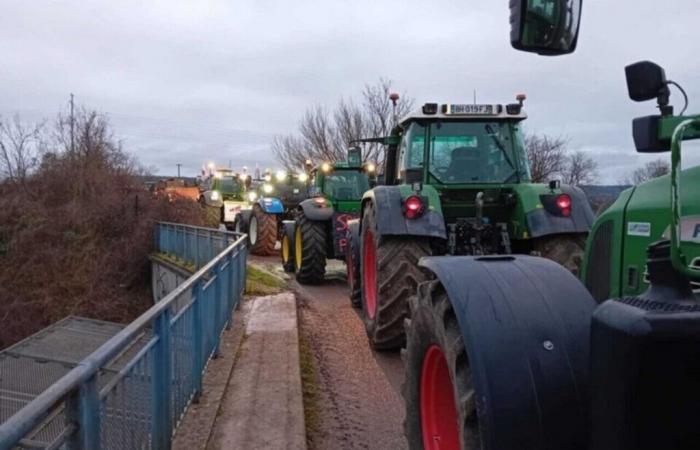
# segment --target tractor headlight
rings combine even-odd
[[[367,172],[372,173],[374,173],[376,169],[376,168],[375,164],[371,163],[368,163],[366,166],[366,168]]]
[[[298,180],[302,182],[306,182],[308,180],[308,176],[306,173],[302,172],[298,174]]]
[[[221,199],[221,195],[218,191],[214,190],[211,194],[211,200],[214,201],[218,201]]]
[[[257,193],[255,192],[249,192],[247,196],[247,197],[250,202],[254,202],[257,198]]]
[[[280,181],[284,181],[287,177],[287,173],[285,171],[281,170],[280,170],[276,172],[276,180],[282,182]]]
[[[264,184],[262,189],[265,194],[269,194],[273,192],[273,186],[269,184],[265,183],[267,184]]]

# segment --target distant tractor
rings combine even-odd
[[[669,84],[661,67],[647,61],[626,67],[629,97],[637,102],[657,98],[660,114],[633,120],[634,143],[639,152],[671,151],[671,174],[642,184],[623,193],[615,204],[597,219],[589,238],[583,268],[584,285],[568,271],[546,259],[523,255],[497,256],[425,257],[419,263],[426,277],[410,300],[410,316],[406,320],[405,378],[406,434],[410,450],[439,450],[556,449],[579,450],[694,450],[700,448],[697,420],[700,403],[700,298],[696,290],[700,281],[700,204],[698,167],[681,171],[681,142],[700,138],[700,116],[674,116],[669,101]]]
[[[230,171],[223,172],[219,171],[212,176],[202,182],[201,191],[199,198],[200,204],[206,209],[208,226],[218,228],[221,223],[229,229],[233,229],[238,216],[247,206],[246,195],[246,181],[243,175],[237,175]]]
[[[350,273],[357,273],[360,286],[350,288],[361,295],[362,315],[371,346],[376,349],[395,349],[403,344],[405,337],[403,320],[410,311],[409,298],[416,295],[417,286],[426,279],[426,271],[417,266],[421,257],[433,255],[504,255],[517,254],[540,255],[558,262],[574,273],[578,271],[587,235],[595,218],[584,193],[576,187],[561,185],[554,179],[549,185],[532,183],[520,124],[526,117],[523,108],[524,96],[518,96],[518,103],[505,105],[491,104],[445,104],[429,103],[401,120],[390,136],[366,140],[385,143],[387,151],[385,174],[386,185],[378,186],[363,195],[359,224],[351,224],[350,245],[360,250]]]
[[[257,187],[251,191],[249,199],[251,206],[241,214],[237,223],[238,230],[248,233],[251,247],[251,253],[259,255],[273,255],[275,251],[275,246],[281,234],[284,220],[293,219],[298,204],[308,197],[308,176],[305,172],[291,173],[280,169],[274,175],[266,173],[263,179],[256,183]]]
[[[294,220],[285,221],[282,236],[282,263],[287,272],[296,272],[296,279],[302,284],[317,284],[323,281],[327,259],[336,259],[345,260],[347,250],[347,237],[348,221],[358,217],[362,195],[369,189],[374,178],[375,166],[371,163],[362,164],[360,148],[350,148],[348,152],[348,160],[344,162],[325,163],[312,170],[311,198],[300,203],[296,209],[296,216]]]

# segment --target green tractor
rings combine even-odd
[[[700,404],[700,300],[697,291],[700,274],[696,259],[700,253],[700,200],[697,167],[681,171],[681,145],[684,140],[700,138],[700,116],[674,116],[669,101],[669,85],[662,68],[648,61],[626,67],[628,89],[632,101],[657,100],[660,114],[633,120],[634,146],[641,152],[671,151],[671,174],[627,190],[612,208],[597,219],[588,240],[581,281],[564,268],[545,259],[526,255],[492,256],[426,257],[419,264],[428,274],[411,300],[411,315],[406,321],[405,375],[406,437],[411,450],[523,449],[611,450],[700,449],[697,415]],[[578,0],[511,0],[512,44],[518,48],[545,54],[568,54],[575,46],[582,1]]]
[[[233,229],[241,212],[247,208],[248,203],[246,199],[247,193],[247,188],[245,180],[240,176],[228,170],[220,170],[202,182],[199,203],[206,209],[207,225],[214,228],[218,228],[220,224],[224,224],[227,229]]]
[[[375,166],[371,163],[362,164],[360,148],[350,148],[348,152],[348,161],[332,163],[324,163],[311,171],[312,185],[309,199],[302,202],[297,206],[294,220],[283,221],[282,240],[282,263],[286,272],[296,272],[296,280],[303,284],[317,284],[323,281],[327,258],[344,260],[348,249],[346,236],[348,221],[358,217],[362,195],[369,189],[374,180]]]
[[[445,104],[428,103],[399,122],[390,137],[367,139],[387,145],[386,185],[375,187],[362,197],[361,220],[349,223],[350,248],[357,249],[351,274],[360,274],[359,279],[348,278],[355,298],[361,297],[362,314],[371,346],[376,349],[395,349],[404,343],[404,318],[409,311],[408,298],[415,295],[418,284],[426,280],[425,271],[417,266],[421,257],[433,255],[489,255],[534,254],[552,259],[574,272],[578,271],[587,235],[595,218],[584,193],[576,187],[560,185],[556,180],[546,184],[532,184],[520,124],[527,117],[522,109],[524,96],[518,96],[518,103],[502,105]]]

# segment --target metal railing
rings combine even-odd
[[[198,270],[186,281],[100,347],[6,421],[0,425],[0,450],[16,448],[71,449],[114,449],[169,448],[174,430],[191,402],[197,400],[201,392],[203,373],[210,358],[217,355],[220,336],[224,329],[231,326],[233,312],[245,288],[245,270],[247,251],[244,237],[236,233],[169,223],[158,223],[155,237],[157,250],[195,266]],[[130,356],[119,372],[102,370],[117,357],[122,358]],[[184,305],[176,310],[174,305]]]

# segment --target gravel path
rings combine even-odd
[[[403,432],[404,405],[400,391],[403,380],[403,366],[398,353],[375,353],[369,347],[362,322],[357,311],[351,307],[344,278],[344,265],[331,263],[325,283],[319,286],[302,286],[292,281],[292,287],[297,294],[299,306],[300,333],[313,354],[316,384],[316,424],[308,431],[309,450],[342,449],[364,449],[389,450],[407,448]]]

